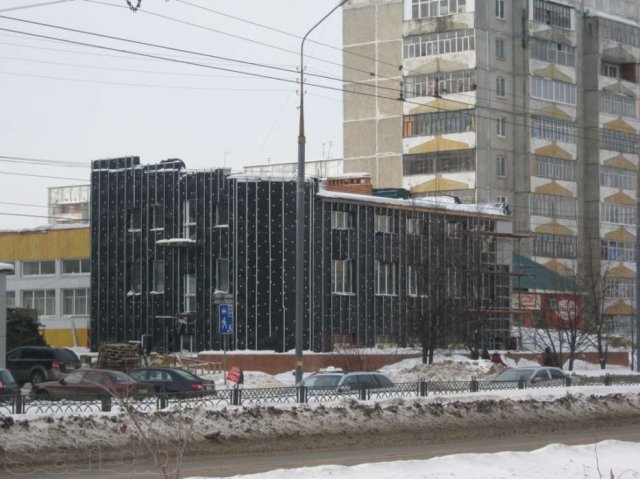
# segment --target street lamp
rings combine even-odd
[[[302,357],[303,345],[304,309],[304,196],[305,174],[305,150],[306,140],[304,130],[304,44],[309,34],[336,10],[349,0],[342,0],[337,5],[312,27],[307,32],[302,39],[300,51],[300,94],[298,148],[298,167],[296,189],[297,196],[296,205],[296,290],[295,317],[295,352],[296,358],[295,379],[297,384],[302,380],[303,370],[303,361]]]

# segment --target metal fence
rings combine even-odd
[[[329,403],[346,399],[359,400],[379,400],[400,397],[415,397],[442,396],[489,391],[562,387],[640,385],[640,375],[606,375],[598,377],[576,377],[538,382],[524,381],[479,381],[474,378],[469,381],[425,381],[397,383],[392,386],[380,388],[362,388],[340,389],[333,387],[308,387],[304,386],[257,388],[234,388],[196,394],[157,394],[142,397],[114,398],[108,395],[81,398],[65,399],[39,395],[35,396],[22,394],[0,397],[0,415],[21,414],[43,414],[52,415],[79,414],[97,412],[119,412],[130,408],[142,412],[158,411],[168,408],[179,408],[235,406],[274,404]]]

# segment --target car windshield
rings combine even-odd
[[[513,370],[508,370],[504,372],[497,376],[495,380],[500,381],[517,381],[521,379],[528,380],[531,376],[534,370],[511,369]]]
[[[194,375],[189,372],[179,369],[175,369],[171,371],[183,378],[191,381],[195,380],[200,381],[200,378]]]
[[[121,372],[115,371],[109,371],[107,374],[112,381],[119,384],[125,384],[136,383],[135,379],[134,379],[128,375]]]
[[[304,380],[304,385],[311,387],[336,387],[341,377],[340,375],[314,375]]]
[[[68,349],[59,349],[55,351],[55,357],[58,361],[67,362],[78,362],[79,360],[76,354],[72,351]]]
[[[0,370],[0,379],[5,386],[11,387],[15,387],[16,385],[15,381],[13,377],[9,371],[5,370]]]

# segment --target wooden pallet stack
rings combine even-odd
[[[123,371],[129,373],[132,369],[142,365],[142,358],[140,354],[138,346],[134,344],[105,344],[100,347],[97,364],[97,368]]]

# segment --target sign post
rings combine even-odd
[[[218,326],[218,333],[223,336],[223,343],[224,347],[223,360],[224,384],[226,385],[227,380],[226,361],[226,357],[228,336],[234,333],[234,323],[233,308],[231,304],[218,304],[218,317],[219,321]]]

